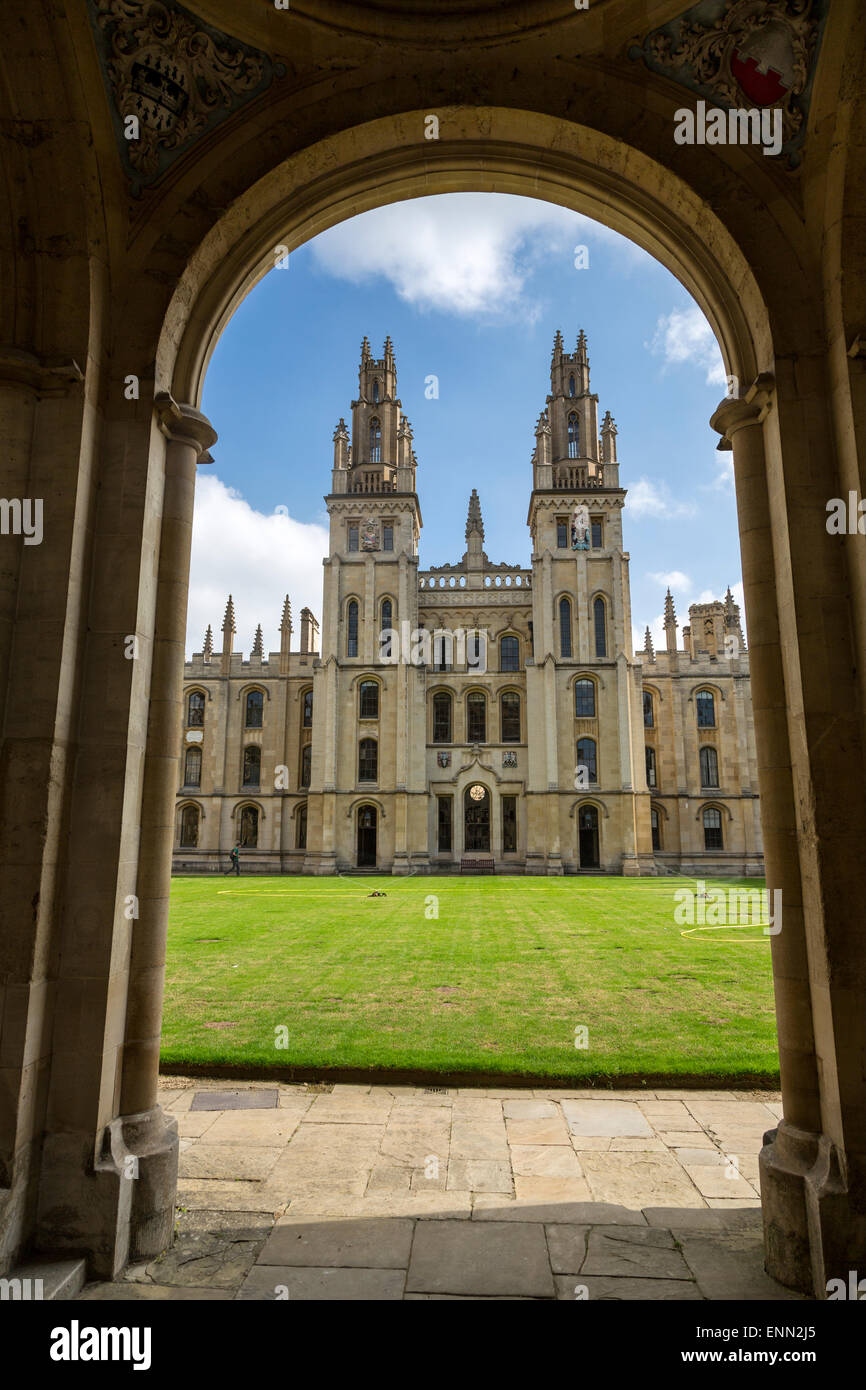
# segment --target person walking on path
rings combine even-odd
[[[224,874],[231,874],[233,871],[237,877],[240,873],[239,862],[239,851],[240,847],[238,843],[230,852],[230,867]]]

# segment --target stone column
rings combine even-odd
[[[782,892],[783,926],[771,943],[784,1117],[761,1153],[761,1183],[767,1268],[781,1282],[804,1289],[811,1289],[810,1252],[805,1176],[816,1161],[822,1126],[797,838],[796,815],[779,625],[774,552],[762,423],[770,408],[772,380],[760,378],[743,398],[722,401],[710,423],[723,437],[723,447],[733,447],[745,600],[749,638],[751,686],[767,887]]]
[[[131,1220],[130,1259],[142,1258],[163,1249],[171,1237],[177,1158],[176,1139],[168,1133],[157,1099],[158,1072],[175,805],[182,731],[182,686],[196,466],[211,461],[208,449],[218,437],[207,419],[191,406],[178,404],[164,393],[155,400],[160,429],[167,439],[148,720],[137,881],[138,917],[133,924],[120,1102],[124,1141],[138,1159],[138,1181],[134,1184]]]

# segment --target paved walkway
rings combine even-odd
[[[681,1091],[489,1090],[335,1085],[331,1088],[164,1078],[161,1101],[178,1120],[181,1143],[178,1233],[173,1249],[149,1265],[130,1268],[121,1282],[87,1286],[83,1299],[576,1299],[789,1299],[797,1297],[763,1273],[757,1159],[763,1136],[781,1114],[778,1094]]]

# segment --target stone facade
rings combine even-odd
[[[763,872],[748,657],[734,599],[692,606],[680,649],[671,594],[666,603],[666,651],[633,653],[627,553],[624,549],[616,426],[608,411],[599,427],[584,333],[570,354],[556,336],[551,365],[551,390],[536,427],[528,521],[532,543],[531,569],[487,559],[478,493],[470,498],[462,560],[425,570],[419,569],[420,510],[412,432],[397,396],[396,364],[390,339],[377,360],[364,340],[350,435],[342,419],[334,435],[329,554],[325,562],[321,652],[317,647],[318,624],[308,608],[301,615],[300,651],[292,651],[291,603],[284,601],[280,651],[263,655],[260,627],[248,658],[233,650],[236,617],[230,597],[223,623],[221,653],[214,653],[211,632],[184,670],[184,719],[173,865],[181,873],[227,868],[229,850],[240,843],[243,871],[328,874],[362,869],[401,873],[459,870],[469,859],[502,872],[759,874]]]

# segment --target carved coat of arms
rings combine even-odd
[[[379,525],[378,521],[371,518],[368,518],[363,521],[361,529],[361,549],[365,551],[375,551],[380,548],[379,537]]]
[[[445,768],[451,765],[451,756],[450,752],[444,751],[439,751],[437,754],[437,763],[440,768]]]

